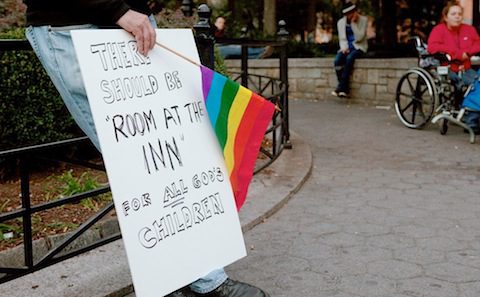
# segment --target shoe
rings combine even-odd
[[[339,92],[338,93],[338,97],[339,97],[343,98],[348,97],[348,93],[341,91]]]
[[[331,95],[338,97],[339,95],[338,91],[336,90],[335,90],[331,92]]]
[[[228,279],[221,284],[218,288],[211,292],[204,294],[197,294],[197,296],[220,297],[269,297],[269,295],[260,289],[254,286],[241,282]]]
[[[273,54],[274,50],[275,49],[271,46],[266,46],[264,51],[263,52],[260,56],[260,57],[258,58],[263,59],[270,57]]]
[[[188,285],[187,287],[184,287],[165,296],[166,297],[196,297],[195,293],[189,289]]]

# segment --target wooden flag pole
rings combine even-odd
[[[204,65],[202,65],[196,62],[182,54],[160,43],[156,41],[155,40],[155,44],[160,47],[176,55],[193,64],[200,67]]]
[[[162,44],[156,41],[155,40],[155,44],[160,47],[176,55],[193,64],[199,67],[207,67],[198,63],[184,55]],[[275,110],[279,112],[281,111],[281,110],[277,104],[275,104]]]

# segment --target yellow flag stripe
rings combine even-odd
[[[232,104],[228,117],[228,127],[227,140],[223,151],[228,172],[228,175],[230,175],[233,169],[235,164],[234,157],[234,147],[236,135],[241,121],[249,102],[253,92],[249,90],[242,86],[240,86]]]

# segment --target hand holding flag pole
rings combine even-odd
[[[267,128],[275,110],[280,111],[276,105],[246,88],[207,67],[200,64],[180,53],[156,41],[156,45],[199,67],[201,71],[203,94],[207,112],[223,153],[238,211],[246,200],[248,187],[252,178],[256,159]]]

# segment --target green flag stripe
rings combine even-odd
[[[222,151],[226,143],[228,130],[228,117],[231,106],[237,93],[239,88],[239,84],[233,81],[228,79],[225,84],[222,94],[222,100],[219,115],[217,119],[215,130],[222,149]]]

